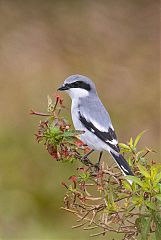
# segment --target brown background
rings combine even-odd
[[[35,143],[34,136],[39,119],[29,116],[28,112],[31,108],[45,112],[47,103],[46,95],[54,96],[57,88],[67,76],[77,73],[87,75],[95,81],[101,99],[109,111],[117,133],[121,142],[127,142],[130,137],[135,137],[141,130],[149,129],[140,143],[140,147],[145,146],[154,148],[159,153],[151,157],[159,160],[160,134],[160,119],[159,70],[159,1],[143,0],[98,1],[94,0],[70,1],[36,1],[0,0],[0,6],[0,126],[0,236],[7,239],[11,238],[20,239],[74,239],[75,237],[79,240],[88,239],[88,233],[77,230],[71,230],[70,226],[74,223],[74,218],[58,209],[63,203],[63,196],[65,191],[61,185],[61,181],[66,180],[73,172],[76,166],[54,162],[42,146]],[[70,122],[70,98],[63,94],[68,109],[64,113]],[[108,154],[103,157],[108,158]]]

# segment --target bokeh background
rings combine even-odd
[[[147,146],[154,148],[158,153],[151,157],[159,161],[160,133],[160,111],[159,58],[159,5],[160,1],[142,0],[99,0],[63,1],[45,0],[34,1],[13,0],[0,0],[0,238],[5,239],[75,239],[79,240],[88,239],[89,234],[80,230],[71,230],[71,225],[75,223],[75,218],[59,209],[63,204],[63,198],[65,190],[61,185],[61,181],[66,181],[76,167],[54,161],[42,146],[37,144],[34,137],[39,119],[28,114],[30,109],[45,111],[47,104],[47,95],[54,96],[57,88],[67,76],[77,73],[87,75],[95,81],[100,97],[110,113],[117,133],[121,142],[126,142],[130,137],[134,137],[141,131],[145,129],[149,130],[140,142],[140,147]],[[64,114],[70,122],[70,98],[63,94],[67,108]],[[109,158],[107,154],[103,157]]]

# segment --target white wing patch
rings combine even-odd
[[[124,172],[128,173],[128,172],[124,167],[123,165],[120,166]]]
[[[95,131],[92,127],[91,130],[91,132],[95,133]]]
[[[108,142],[112,144],[113,145],[117,145],[118,143],[119,142],[115,139],[112,139],[111,141],[107,139],[106,142]]]
[[[114,126],[113,128],[112,124],[110,124],[110,128],[114,131]]]

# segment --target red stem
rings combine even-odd
[[[31,109],[29,114],[33,115],[44,116],[52,116],[52,114],[45,113],[37,112],[36,112],[32,110]]]

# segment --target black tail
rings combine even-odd
[[[134,175],[131,169],[130,168],[129,164],[127,162],[121,154],[115,153],[111,151],[112,152],[110,152],[113,157],[119,166],[122,171],[125,175],[130,175],[134,176]]]

